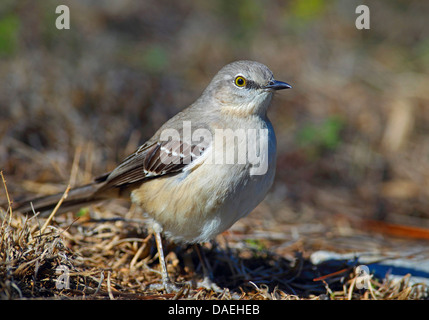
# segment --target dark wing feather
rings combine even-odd
[[[105,187],[122,187],[129,184],[140,182],[150,178],[154,178],[168,174],[172,174],[180,172],[197,158],[201,156],[205,149],[198,145],[191,145],[179,140],[169,140],[171,141],[147,143],[139,148],[136,152],[127,157],[122,163],[109,174],[98,178],[106,181]]]

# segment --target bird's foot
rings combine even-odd
[[[205,276],[202,281],[197,282],[197,287],[206,289],[208,291],[213,291],[217,293],[222,293],[224,290],[219,287],[216,283],[212,281],[210,277],[206,276]]]
[[[167,280],[160,283],[158,283],[150,284],[148,288],[149,290],[160,291],[164,291],[167,293],[176,293],[184,289],[184,286],[185,288],[187,284],[181,284],[173,283],[172,281],[168,280]]]

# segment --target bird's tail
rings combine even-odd
[[[58,212],[65,212],[74,209],[80,208],[86,205],[104,200],[104,197],[97,193],[97,192],[104,183],[102,182],[94,182],[89,184],[71,189],[66,193],[60,193],[22,201],[14,202],[11,209],[26,213],[32,213],[34,207],[34,212],[41,212],[42,214],[45,212],[52,211],[63,197],[66,194],[60,207]]]

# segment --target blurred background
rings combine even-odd
[[[0,5],[0,166],[6,176],[10,195],[16,199],[33,195],[63,191],[69,180],[73,159],[79,159],[79,169],[74,184],[86,183],[109,170],[152,135],[162,123],[194,101],[221,67],[234,60],[249,59],[264,63],[273,71],[276,78],[291,84],[294,89],[278,93],[268,114],[276,130],[279,150],[276,181],[266,201],[236,228],[286,231],[281,226],[295,226],[299,228],[323,225],[340,228],[343,234],[359,231],[364,226],[381,233],[378,223],[361,224],[364,220],[416,227],[429,227],[429,32],[428,23],[429,1],[362,1],[316,0],[264,1],[260,0],[214,1],[91,1],[77,0],[47,1],[3,0]],[[355,27],[356,7],[364,3],[370,8],[370,30],[359,30]],[[55,8],[61,3],[70,7],[70,30],[57,30]]]

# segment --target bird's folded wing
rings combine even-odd
[[[169,174],[177,173],[182,171],[194,161],[201,156],[207,147],[201,144],[190,144],[180,140],[171,140],[167,141],[157,141],[144,144],[134,153],[128,157],[110,173],[95,179],[99,181],[104,179],[106,183],[105,187],[122,187],[126,185]]]

